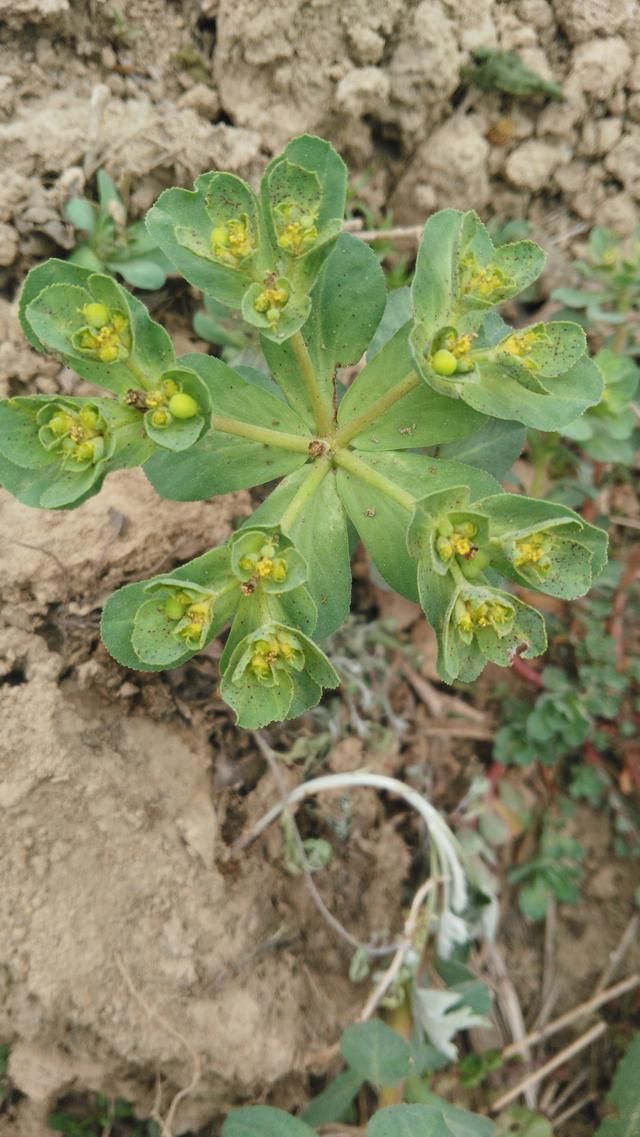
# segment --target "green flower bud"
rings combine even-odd
[[[75,420],[69,412],[60,411],[52,417],[47,425],[54,436],[58,437],[62,437],[70,431],[75,424]]]
[[[168,427],[172,421],[172,416],[167,410],[157,409],[151,414],[151,423],[154,428],[160,428],[160,429]]]

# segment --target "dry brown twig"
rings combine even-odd
[[[358,1021],[365,1022],[371,1017],[386,994],[401,969],[407,954],[412,947],[417,928],[419,913],[426,897],[444,878],[439,877],[426,880],[415,893],[403,931],[403,941],[399,945],[395,956],[387,970],[372,993],[361,1013]]]
[[[162,1028],[185,1048],[193,1063],[193,1072],[189,1084],[174,1095],[165,1118],[160,1115],[161,1085],[159,1078],[157,1083],[155,1100],[151,1118],[160,1126],[162,1137],[174,1137],[173,1125],[177,1109],[181,1102],[193,1094],[202,1077],[202,1064],[199,1054],[182,1034],[165,1019],[137,988],[120,954],[116,954],[115,962],[131,994],[150,1018],[155,1020]]]
[[[616,948],[612,951],[597,983],[594,994],[598,994],[605,989],[615,974],[629,949],[636,940],[640,931],[640,916],[636,913],[630,919]]]
[[[496,1100],[491,1106],[491,1112],[498,1113],[518,1097],[532,1087],[536,1086],[552,1072],[594,1042],[608,1030],[606,1022],[598,1022],[581,1036],[566,1047],[538,1069],[533,1071],[519,1083]]]
[[[525,1037],[525,1022],[517,992],[509,976],[508,970],[504,957],[496,944],[488,943],[487,948],[487,959],[493,976],[497,1001],[513,1038],[520,1044]],[[528,1108],[535,1109],[537,1100],[535,1088],[527,1087],[525,1091],[525,1100]],[[525,1058],[529,1059],[531,1055],[527,1043],[522,1048]]]
[[[544,1026],[533,1031],[505,1047],[502,1053],[503,1059],[522,1052],[534,1045],[550,1037],[557,1032],[587,1016],[600,1007],[637,987],[640,983],[640,974],[635,974],[607,989],[596,994],[576,1007]]]

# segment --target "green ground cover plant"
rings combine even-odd
[[[529,658],[545,652],[546,638],[543,615],[515,593],[514,586],[569,600],[585,593],[606,564],[606,534],[565,506],[504,492],[500,484],[524,444],[525,428],[557,432],[602,399],[603,381],[579,323],[563,320],[515,329],[504,323],[497,309],[538,278],[545,253],[529,239],[495,246],[476,213],[446,209],[425,224],[411,290],[398,289],[388,299],[379,259],[365,244],[343,230],[347,169],[330,144],[301,135],[267,166],[258,195],[231,173],[202,174],[193,190],[165,190],[146,218],[149,237],[185,279],[214,302],[237,312],[258,337],[268,373],[195,352],[177,357],[170,338],[138,299],[111,277],[75,263],[51,260],[31,271],[21,293],[20,314],[25,335],[36,349],[53,354],[109,397],[26,396],[0,404],[0,481],[25,505],[56,509],[77,507],[98,491],[110,470],[141,465],[159,495],[181,502],[277,482],[270,495],[228,542],[167,573],[123,587],[105,605],[101,632],[109,650],[124,667],[152,671],[181,665],[229,626],[221,662],[221,694],[246,729],[298,716],[339,683],[339,675],[317,642],[336,632],[350,611],[351,552],[359,538],[387,586],[420,604],[438,636],[438,672],[446,683],[474,681],[488,661],[507,667],[518,654]],[[366,353],[366,362],[347,388],[340,368],[358,363]]]
[[[97,203],[84,196],[74,197],[67,203],[64,212],[66,218],[83,237],[75,246],[69,257],[70,262],[99,273],[105,272],[120,276],[131,286],[142,289],[156,289],[162,287],[172,267],[171,263],[154,243],[142,220],[129,223],[124,201],[113,181],[104,170],[98,170],[96,177],[98,199]]]

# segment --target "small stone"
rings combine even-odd
[[[625,131],[620,140],[605,159],[604,164],[606,170],[622,183],[623,187],[637,199],[640,199],[640,127],[632,125]]]
[[[217,91],[204,83],[200,82],[194,85],[180,97],[177,104],[179,109],[193,109],[202,117],[208,120],[215,118],[220,110],[220,99]]]
[[[371,66],[351,70],[338,84],[335,94],[335,104],[338,109],[356,118],[379,111],[389,98],[390,88],[390,79],[384,71],[376,67]]]
[[[377,64],[383,56],[385,40],[380,34],[370,27],[364,27],[357,23],[348,28],[348,35],[354,60],[363,65]]]
[[[557,167],[567,161],[570,155],[569,148],[563,145],[544,142],[534,138],[525,142],[511,153],[505,165],[505,172],[508,179],[512,184],[535,192],[547,186]]]
[[[634,0],[557,0],[554,6],[557,22],[566,32],[573,43],[584,42],[595,35],[616,33],[632,16],[634,9]]]
[[[609,99],[617,89],[623,86],[631,65],[631,51],[622,37],[613,36],[605,39],[595,40],[577,47],[573,54],[571,70],[567,82],[567,90],[583,92],[595,99],[602,100]]]
[[[0,223],[0,266],[6,266],[10,265],[16,260],[19,250],[19,240],[18,233],[12,225],[4,223]]]

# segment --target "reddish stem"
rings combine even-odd
[[[530,665],[518,655],[515,655],[512,660],[511,667],[512,671],[526,682],[538,689],[542,689],[544,685],[542,677],[538,671]]]

